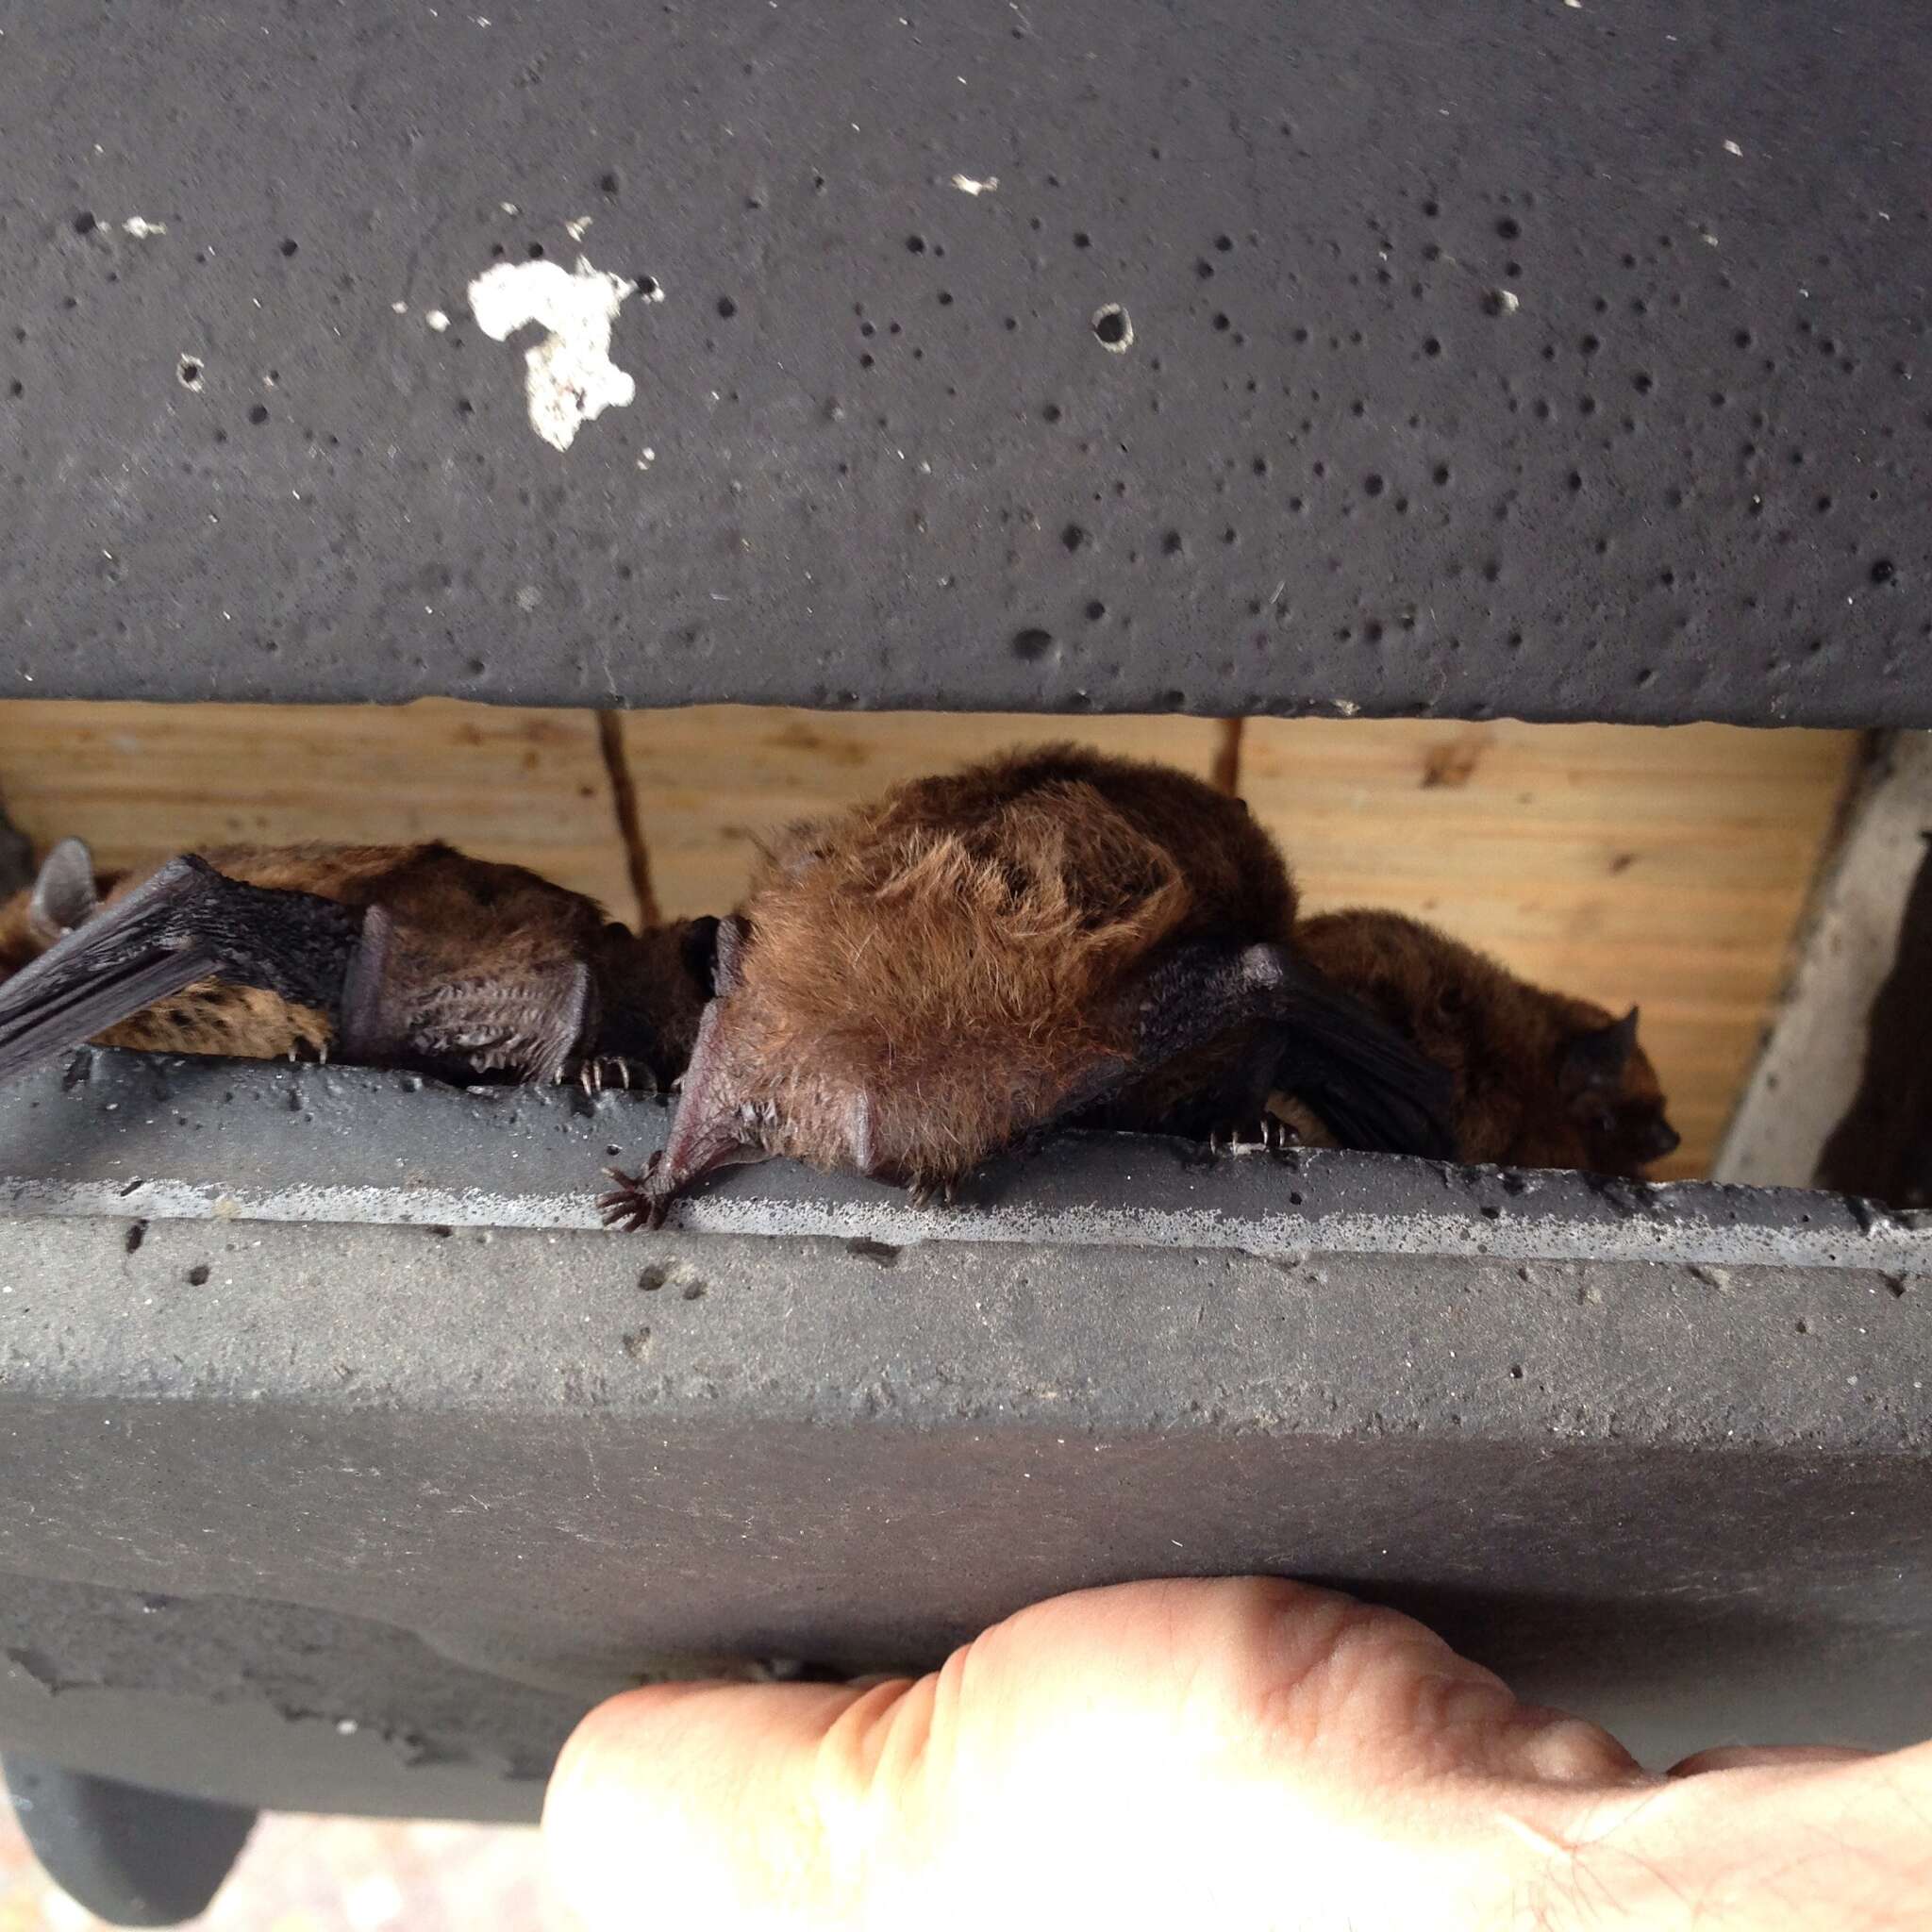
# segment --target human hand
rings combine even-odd
[[[936,1674],[868,1685],[669,1685],[625,1693],[585,1719],[554,1774],[544,1821],[558,1889],[591,1932],[685,1923],[722,1932],[764,1928],[1137,1927],[1240,1926],[1311,1932],[1504,1932],[1504,1928],[1880,1927],[1932,1923],[1932,1864],[1922,1816],[1932,1801],[1932,1746],[1879,1759],[1847,1752],[1711,1753],[1655,1778],[1596,1725],[1519,1703],[1501,1681],[1408,1618],[1323,1590],[1260,1579],[1148,1583],[1079,1592],[1025,1609],[960,1648]]]

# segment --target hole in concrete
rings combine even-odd
[[[1114,353],[1124,353],[1133,342],[1133,329],[1131,321],[1124,308],[1117,304],[1108,304],[1097,310],[1092,319],[1093,333],[1103,345]]]
[[[1047,656],[1054,647],[1054,637],[1049,631],[1037,627],[1029,627],[1017,632],[1010,642],[1015,655],[1025,660],[1036,661]]]
[[[204,366],[198,358],[184,356],[177,361],[177,376],[182,385],[192,390],[199,389],[203,381]]]
[[[189,1285],[197,1287],[206,1285],[210,1276],[211,1270],[208,1264],[197,1263],[187,1270],[186,1278]]]

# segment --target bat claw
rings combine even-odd
[[[655,1154],[641,1174],[630,1174],[615,1168],[605,1169],[607,1175],[618,1185],[597,1197],[596,1205],[605,1226],[630,1233],[660,1227],[670,1206],[670,1193],[652,1183],[662,1156]]]

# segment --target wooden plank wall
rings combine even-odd
[[[107,865],[217,841],[448,839],[486,856],[528,864],[637,917],[614,776],[627,780],[658,899],[666,914],[727,908],[741,886],[761,831],[1007,744],[1067,738],[1171,762],[1240,791],[1290,853],[1309,908],[1387,904],[1435,921],[1529,976],[1616,1006],[1638,1003],[1686,1142],[1670,1172],[1694,1174],[1707,1165],[1779,983],[1790,936],[1857,750],[1851,734],[1348,721],[1222,721],[824,713],[727,707],[627,714],[607,740],[594,714],[429,702],[404,708],[156,707],[19,701],[0,704],[0,798],[37,842],[78,834]]]

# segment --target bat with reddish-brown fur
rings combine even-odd
[[[1423,923],[1391,911],[1356,909],[1310,918],[1296,929],[1302,950],[1332,981],[1364,1002],[1454,1079],[1453,1119],[1457,1158],[1470,1163],[1584,1170],[1634,1178],[1679,1146],[1654,1065],[1637,1040],[1637,1010],[1619,1018],[1591,1002],[1538,988],[1474,950]],[[1284,1070],[1270,1108],[1311,1144],[1342,1144],[1294,1084],[1291,1067]]]
[[[85,1041],[151,1051],[260,1058],[330,1056],[362,1064],[406,1066],[453,1079],[671,1081],[685,1066],[710,983],[713,920],[684,922],[638,934],[608,919],[596,903],[523,868],[477,860],[443,845],[212,847],[101,887],[78,841],[52,851],[35,886],[0,908],[0,964],[26,958],[0,986],[0,1078]]]
[[[1059,1124],[1136,1105],[1136,1091],[1199,1046],[1232,1031],[1265,1039],[1274,1050],[1265,1068],[1244,1060],[1218,1100],[1231,1122],[1258,1117],[1275,1064],[1300,1067],[1368,1145],[1434,1154],[1447,1149],[1447,1079],[1364,1008],[1327,983],[1293,944],[1295,893],[1278,851],[1241,803],[1177,771],[1062,746],[1006,756],[955,774],[906,783],[837,818],[792,827],[765,853],[741,908],[717,931],[716,995],[705,1009],[668,1144],[641,1176],[620,1175],[600,1205],[610,1224],[658,1225],[674,1199],[715,1168],[778,1156],[892,1181],[924,1193],[947,1191],[990,1158]]]

